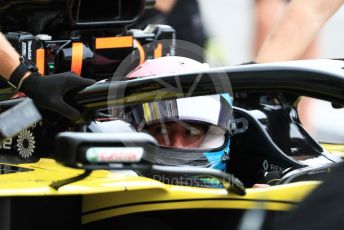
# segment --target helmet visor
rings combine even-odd
[[[229,132],[232,119],[232,107],[228,100],[222,95],[210,95],[167,100],[149,102],[138,105],[130,106],[124,108],[124,112],[113,112],[119,114],[125,114],[121,118],[126,120],[134,126],[139,131],[147,132],[157,139],[158,143],[162,146],[171,148],[184,149],[214,149],[222,147],[225,143],[225,135]]]

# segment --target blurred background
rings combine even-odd
[[[260,17],[267,17],[266,21],[270,22],[273,25],[278,19],[287,5],[286,1],[279,0],[198,0],[200,7],[202,20],[210,40],[210,48],[216,50],[218,58],[226,65],[234,65],[251,60],[254,56],[256,48],[255,48],[257,29],[257,23],[256,18],[258,17],[256,7],[259,4],[269,4],[267,10],[275,10],[275,12],[271,11],[258,11],[265,13]],[[318,38],[318,58],[344,58],[344,6],[328,22],[321,31]],[[276,4],[276,2],[281,2],[281,4]]]
[[[287,4],[286,1],[280,0],[214,0],[216,1],[199,0],[201,14],[205,28],[209,37],[207,48],[213,58],[215,57],[225,65],[234,65],[253,60],[262,39],[261,33],[265,33],[263,26],[258,24],[258,20],[265,21],[259,24],[266,24],[272,27],[282,14]],[[344,143],[344,109],[333,109],[330,103],[322,101],[304,99],[299,109],[302,121],[310,133],[317,139],[326,142],[331,142]],[[312,49],[304,58],[340,58],[344,59],[344,7],[342,7],[326,24],[320,32],[317,39],[313,45]],[[209,58],[210,63],[213,60]]]
[[[288,4],[288,0],[172,0],[156,0],[156,5],[154,10],[147,12],[143,24],[148,23],[165,23],[170,25],[176,29],[177,35],[177,39],[186,40],[202,46],[206,50],[203,61],[207,62],[212,66],[224,66],[237,65],[241,63],[252,61],[267,33],[275,24],[280,18]],[[308,131],[317,139],[326,142],[344,143],[344,109],[332,109],[332,106],[327,102],[312,100],[306,98],[301,101],[299,108],[299,112],[302,122]],[[303,59],[326,58],[344,58],[344,6],[328,22],[320,32],[318,36],[303,56]]]

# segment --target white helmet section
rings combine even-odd
[[[230,104],[222,95],[218,94],[218,95],[201,96],[185,98],[165,100],[161,101],[148,102],[138,106],[131,106],[132,117],[131,120],[139,129],[146,125],[147,125],[163,121],[169,121],[178,120],[200,122],[210,124],[210,125],[221,126],[225,129],[230,129],[230,125],[232,112]]]
[[[221,110],[220,95],[211,95],[209,96],[203,96],[193,97],[187,98],[177,99],[177,104],[179,115],[180,120],[190,120],[203,121],[212,124],[217,125],[218,123],[220,112]]]

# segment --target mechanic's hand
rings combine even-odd
[[[74,93],[86,87],[95,83],[96,81],[89,79],[83,78],[77,75],[72,72],[67,72],[46,76],[42,76],[37,73],[32,73],[24,79],[20,88],[20,91],[25,93],[29,97],[33,99],[35,103],[38,107],[54,111],[71,120],[75,121],[79,119],[81,115],[80,111],[66,103],[64,99],[67,93]]]

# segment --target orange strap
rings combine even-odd
[[[118,48],[128,48],[133,47],[133,37],[131,36],[123,36],[119,37],[112,37],[100,38],[96,38],[95,43],[95,48],[98,49]]]
[[[135,44],[138,50],[140,59],[140,64],[143,64],[145,60],[145,52],[142,46],[138,40],[135,40]]]
[[[72,44],[72,54],[71,67],[71,71],[77,73],[75,74],[81,75],[82,68],[83,56],[83,43],[81,42],[76,42]]]
[[[45,50],[44,48],[40,48],[36,50],[36,65],[38,69],[38,72],[42,75],[44,75],[45,71]]]
[[[157,58],[162,57],[162,49],[163,47],[161,43],[158,43],[156,48],[154,50],[154,58]]]

